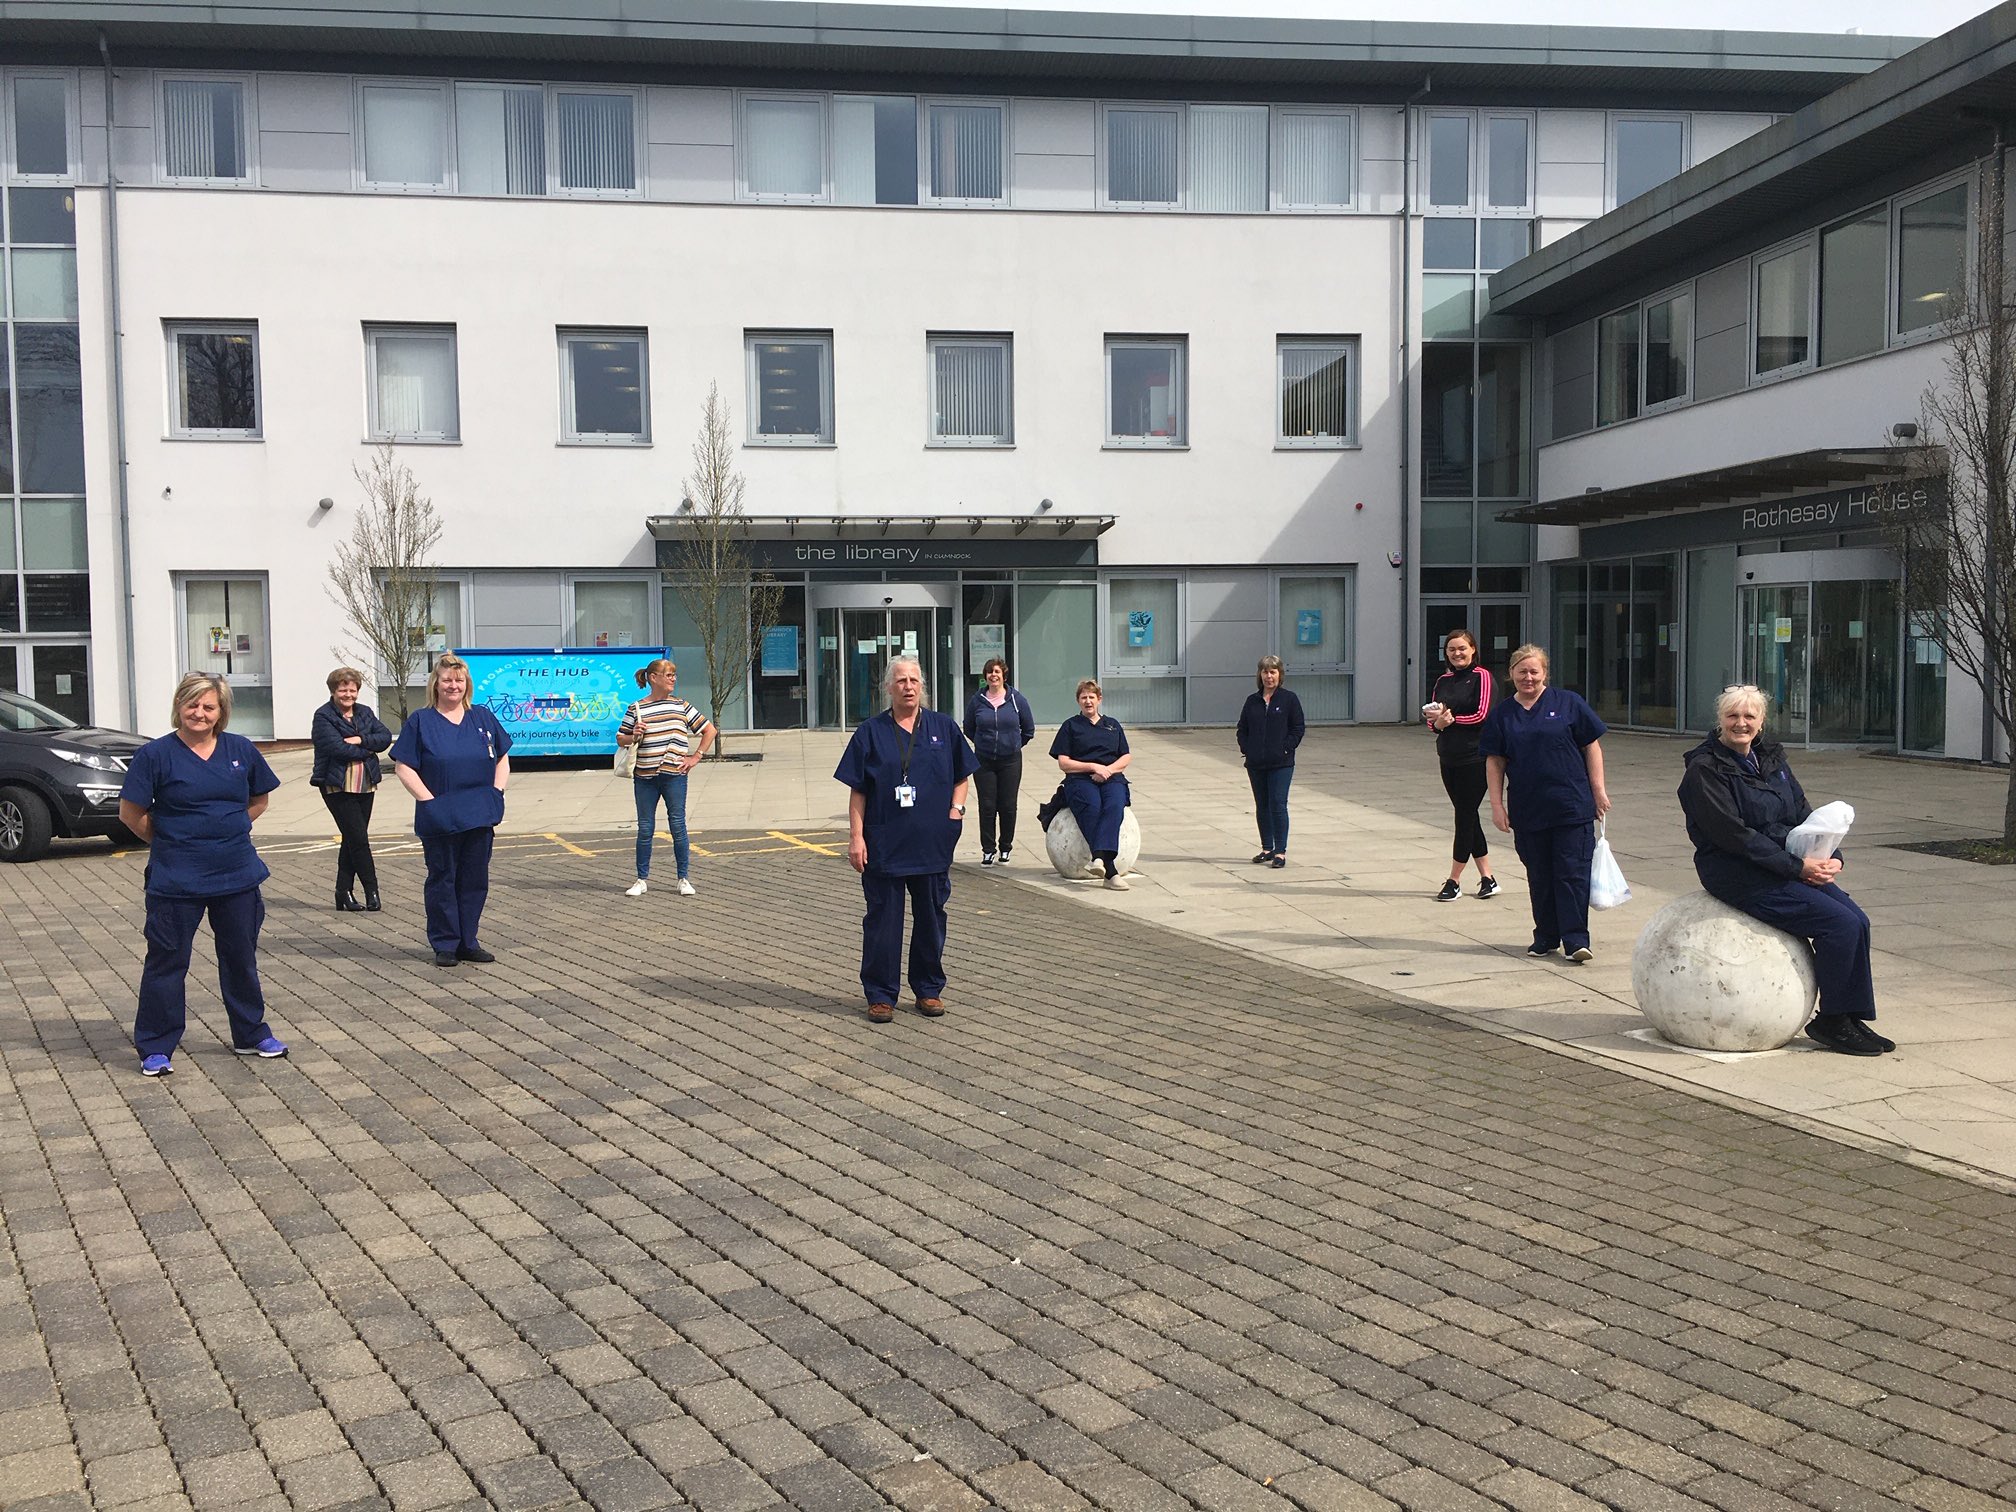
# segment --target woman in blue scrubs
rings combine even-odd
[[[488,709],[468,702],[470,679],[467,664],[450,652],[437,657],[430,679],[430,706],[409,715],[390,751],[400,782],[416,800],[414,824],[427,865],[424,893],[428,937],[437,967],[454,967],[460,962],[489,963],[496,958],[479,944],[479,923],[485,905],[495,826],[502,821],[512,739]]]
[[[1550,667],[1547,651],[1530,643],[1513,652],[1510,669],[1514,695],[1493,704],[1480,738],[1493,820],[1500,832],[1513,832],[1516,851],[1525,867],[1535,931],[1527,955],[1546,958],[1560,948],[1577,965],[1593,959],[1588,925],[1590,869],[1594,843],[1593,823],[1609,812],[1600,739],[1608,728],[1578,694],[1548,687]]]
[[[1101,716],[1102,690],[1096,680],[1087,678],[1078,684],[1077,701],[1081,712],[1063,722],[1049,750],[1065,775],[1064,796],[1097,863],[1102,863],[1106,888],[1128,891],[1129,884],[1117,867],[1119,832],[1130,797],[1124,770],[1131,764],[1131,750],[1119,721]]]
[[[251,828],[280,781],[251,741],[227,731],[231,707],[230,687],[219,677],[193,672],[180,680],[173,698],[174,731],[143,746],[131,760],[120,794],[120,820],[151,847],[145,872],[147,952],[141,978],[134,1036],[145,1076],[167,1075],[186,1025],[186,978],[197,928],[207,912],[215,939],[220,988],[237,1054],[277,1059],[289,1052],[269,1030],[256,963],[257,937],[265,915],[260,885],[270,873],[252,845]]]

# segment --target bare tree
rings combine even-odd
[[[434,591],[432,556],[443,526],[430,498],[420,494],[412,473],[387,442],[376,449],[368,467],[352,467],[367,500],[354,519],[349,540],[336,544],[329,565],[326,592],[345,615],[371,660],[389,675],[400,720],[408,716],[408,686],[427,665],[427,638],[433,626]],[[340,661],[347,655],[340,647],[332,649]]]
[[[2004,741],[2016,744],[2016,319],[2006,278],[2005,219],[2006,166],[2000,144],[1982,166],[1975,244],[1973,299],[1957,298],[1947,321],[1945,371],[1922,395],[1918,434],[1903,443],[1926,507],[1899,508],[1892,534],[1905,562],[1905,605],[1918,634],[1935,638],[1949,663],[1978,684]],[[2016,848],[2016,763],[2012,765],[2002,824],[2002,846]]]
[[[743,508],[745,481],[735,469],[736,450],[732,437],[732,410],[720,398],[717,384],[710,384],[699,432],[692,449],[694,470],[684,483],[689,508],[674,546],[670,580],[699,636],[718,728],[728,705],[745,684],[755,649],[778,619],[783,589],[754,569]],[[714,749],[725,749],[725,734]]]

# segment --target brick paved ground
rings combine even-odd
[[[126,1039],[138,962],[138,858],[83,855],[0,874],[0,1502],[9,1507],[846,1507],[1555,1509],[2002,1508],[2016,1489],[2016,1200],[1045,894],[966,886],[955,897],[952,1015],[868,1026],[852,989],[859,895],[843,863],[780,842],[700,865],[701,897],[625,900],[622,842],[573,836],[586,855],[532,838],[501,856],[489,938],[498,966],[435,971],[418,937],[417,862],[390,857],[387,914],[341,917],[325,908],[331,857],[274,854],[264,974],[291,1062],[244,1063],[227,1054],[205,960],[176,1076],[143,1082]]]

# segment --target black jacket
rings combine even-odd
[[[1812,807],[1790,768],[1781,744],[1761,737],[1751,747],[1760,771],[1755,776],[1743,769],[1737,755],[1712,734],[1685,756],[1686,771],[1678,791],[1688,834],[1696,847],[1694,861],[1703,888],[1716,897],[1730,902],[1800,878],[1804,864],[1784,847],[1787,833],[1811,814]]]
[[[1436,734],[1438,756],[1442,767],[1479,766],[1484,760],[1479,749],[1482,728],[1494,699],[1494,682],[1488,670],[1474,665],[1461,671],[1447,669],[1439,676],[1430,691],[1430,699],[1443,705],[1455,718],[1450,725]]]
[[[355,704],[351,718],[345,721],[332,700],[317,709],[313,717],[311,733],[315,758],[310,783],[317,788],[342,788],[345,764],[363,760],[367,787],[375,787],[382,778],[377,754],[392,745],[393,736],[368,705]],[[362,737],[361,745],[346,743],[351,734]]]
[[[1297,695],[1285,687],[1277,687],[1272,704],[1258,691],[1249,695],[1242,709],[1237,728],[1237,742],[1249,770],[1268,770],[1294,766],[1297,749],[1305,734],[1304,714]]]

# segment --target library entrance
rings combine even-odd
[[[899,655],[916,657],[923,670],[928,701],[936,708],[947,708],[953,701],[952,639],[954,632],[955,584],[873,582],[864,584],[816,585],[810,590],[816,652],[813,658],[817,725],[828,728],[850,728],[877,713],[885,704],[884,686],[890,662]]]

